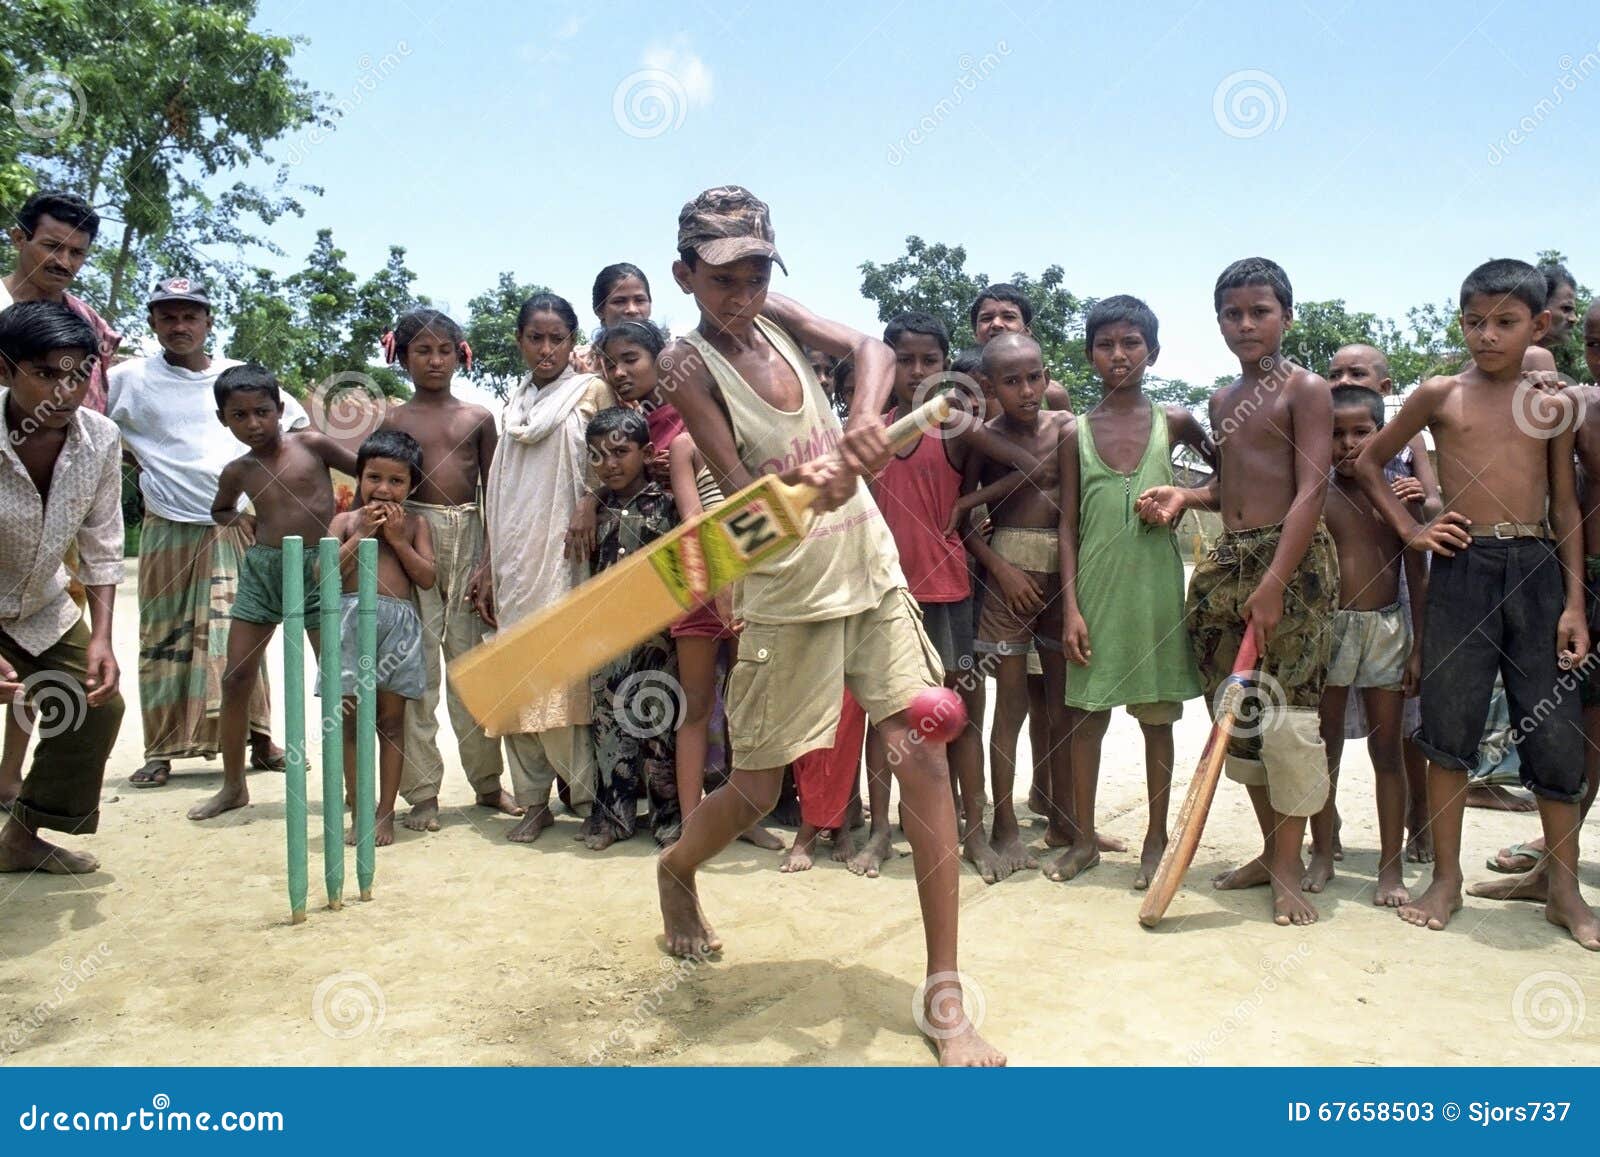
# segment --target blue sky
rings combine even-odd
[[[1220,3],[1113,5],[852,3],[805,8],[697,0],[676,4],[348,3],[265,0],[257,26],[310,39],[295,57],[296,72],[349,107],[332,135],[279,145],[297,180],[326,187],[302,221],[280,221],[271,234],[297,261],[327,225],[363,275],[378,266],[389,243],[405,244],[418,286],[464,320],[467,300],[507,269],[570,297],[589,326],[588,289],[602,264],[630,259],[652,277],[658,319],[685,329],[695,314],[669,278],[678,207],[708,184],[743,183],[769,202],[790,275],[775,286],[825,314],[876,331],[876,310],[859,295],[859,262],[897,257],[908,234],[967,247],[970,268],[998,278],[1059,263],[1079,295],[1140,294],[1162,319],[1162,372],[1202,383],[1232,369],[1209,303],[1215,276],[1229,260],[1258,253],[1282,262],[1303,299],[1344,298],[1351,307],[1399,317],[1410,304],[1451,298],[1465,272],[1483,259],[1563,248],[1580,280],[1600,285],[1600,231],[1580,214],[1600,188],[1592,131],[1600,110],[1600,17],[1574,5],[1465,2],[1431,7],[1323,0],[1248,8]],[[664,97],[628,113],[640,84]]]

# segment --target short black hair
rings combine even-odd
[[[898,315],[891,319],[885,329],[883,337],[884,342],[893,348],[902,336],[908,333],[919,334],[935,338],[943,354],[948,357],[950,350],[950,342],[947,328],[940,319],[924,311],[910,311]]]
[[[1009,283],[996,283],[982,288],[974,299],[969,310],[969,323],[975,330],[980,306],[986,299],[1012,304],[1018,307],[1025,326],[1031,325],[1034,312],[1032,303],[1017,287]]]
[[[568,328],[570,333],[576,333],[578,329],[578,319],[574,308],[564,297],[551,293],[545,292],[534,295],[523,302],[519,310],[515,331],[519,336],[531,321],[532,317],[541,312],[548,312],[557,316]]]
[[[1460,307],[1465,310],[1470,299],[1479,295],[1500,298],[1511,297],[1523,302],[1535,316],[1545,310],[1548,296],[1545,275],[1529,263],[1516,259],[1505,258],[1488,261],[1475,268],[1462,283],[1460,295]]]
[[[1097,302],[1090,310],[1085,321],[1085,351],[1092,351],[1098,330],[1112,324],[1127,323],[1136,328],[1152,352],[1159,348],[1158,331],[1158,319],[1146,303],[1130,295],[1116,295]]]
[[[23,360],[30,360],[58,349],[83,349],[87,357],[97,354],[98,344],[94,331],[86,321],[63,304],[44,301],[27,301],[11,305],[0,313],[0,358],[14,366]]]
[[[1547,298],[1552,297],[1560,286],[1565,285],[1576,291],[1577,283],[1571,272],[1562,263],[1553,261],[1540,264],[1537,268],[1545,277]]]
[[[1377,429],[1382,429],[1386,420],[1384,400],[1378,392],[1362,386],[1348,385],[1336,385],[1331,388],[1331,402],[1334,409],[1361,407],[1368,409]]]
[[[641,269],[632,263],[620,262],[605,266],[597,276],[592,289],[592,308],[598,318],[605,302],[616,285],[622,280],[629,277],[637,278],[641,283],[647,296],[652,296],[648,279]]]
[[[642,447],[650,443],[648,423],[642,413],[632,408],[614,406],[599,411],[589,422],[585,431],[585,440],[608,439],[615,436],[632,441]]]
[[[977,347],[970,347],[956,352],[951,361],[951,371],[971,377],[975,377],[981,368],[982,349]]]
[[[646,320],[626,320],[602,329],[593,338],[593,347],[603,354],[607,344],[614,340],[620,340],[641,346],[653,357],[658,356],[665,347],[666,335],[653,322]]]
[[[1214,312],[1220,314],[1225,293],[1230,290],[1253,286],[1270,286],[1282,309],[1287,312],[1293,309],[1293,297],[1292,288],[1287,274],[1283,268],[1275,262],[1261,257],[1250,257],[1233,262],[1219,276],[1214,289]]]
[[[462,346],[466,337],[459,323],[441,311],[426,307],[419,307],[408,311],[399,317],[393,329],[394,360],[403,370],[406,366],[406,361],[409,345],[424,332],[431,330],[446,336],[455,350],[458,363],[464,360]]]
[[[356,477],[358,490],[365,465],[371,459],[378,458],[402,462],[408,467],[412,487],[416,486],[423,476],[423,457],[419,442],[410,434],[394,428],[380,428],[363,441],[357,452]]]
[[[89,203],[77,195],[59,191],[41,191],[28,198],[16,215],[16,224],[26,236],[32,237],[42,217],[49,216],[86,234],[92,243],[97,236],[100,222],[99,216]]]
[[[271,372],[256,363],[246,363],[225,369],[218,377],[214,385],[214,395],[219,411],[225,409],[228,399],[234,394],[240,392],[253,392],[266,394],[280,408],[282,404],[279,382]]]

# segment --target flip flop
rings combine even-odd
[[[157,761],[150,761],[133,773],[128,780],[131,787],[142,789],[164,787],[170,778],[171,772],[170,765]]]
[[[250,770],[282,772],[286,770],[286,753],[281,752],[265,757],[259,754],[257,749],[253,743],[251,747]]]
[[[1491,870],[1504,874],[1518,875],[1527,873],[1537,866],[1547,853],[1543,850],[1526,843],[1516,843],[1504,849],[1502,853],[1507,860],[1520,859],[1531,861],[1527,866],[1507,867],[1501,860],[1501,855],[1489,858],[1485,865]]]

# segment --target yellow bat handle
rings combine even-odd
[[[954,407],[947,394],[939,394],[924,403],[910,413],[891,424],[885,432],[891,451],[897,451],[924,434],[937,432],[938,427],[953,413]],[[805,483],[793,484],[777,481],[791,510],[804,513],[802,517],[808,516],[818,493],[817,489]]]

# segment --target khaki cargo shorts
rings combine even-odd
[[[832,746],[844,691],[847,687],[875,725],[906,708],[919,691],[941,685],[945,673],[936,651],[923,629],[921,610],[904,587],[890,590],[877,607],[848,617],[801,623],[748,623],[739,639],[738,659],[730,675],[727,696],[728,733],[734,767],[743,770],[779,769],[804,753]]]

